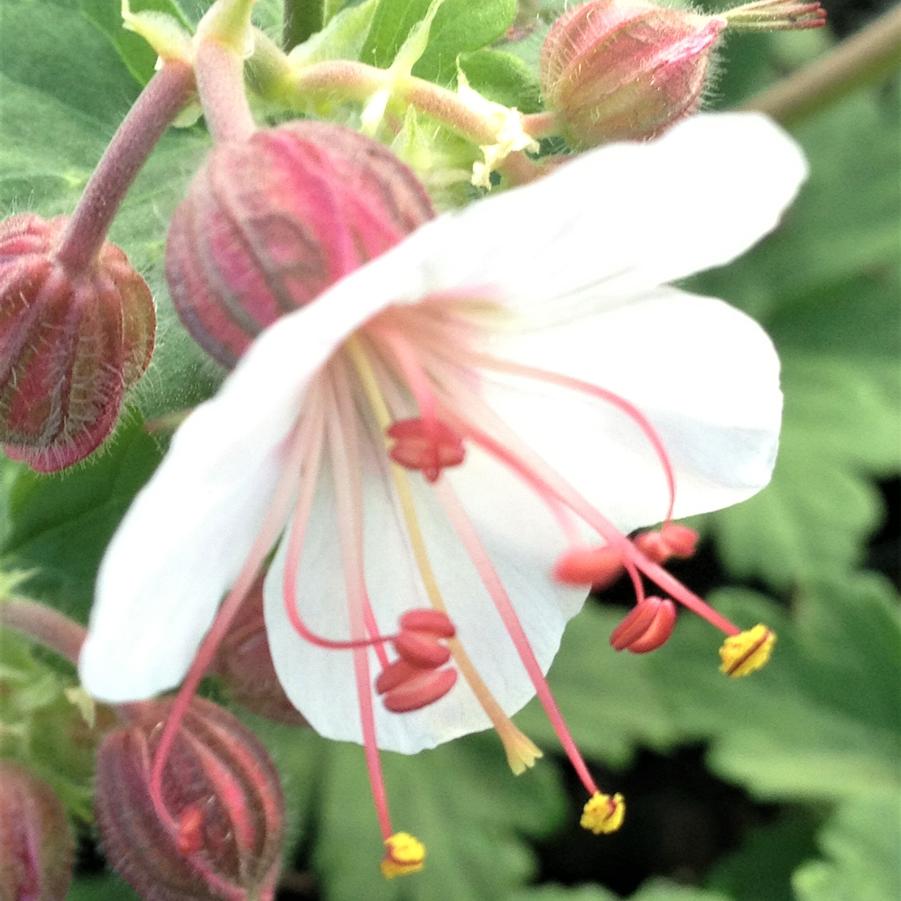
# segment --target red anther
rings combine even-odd
[[[422,674],[422,668],[416,667],[402,659],[398,659],[390,664],[380,673],[375,682],[376,692],[381,695],[385,694],[406,681]]]
[[[565,584],[576,585],[590,585],[600,588],[606,588],[618,579],[624,570],[621,551],[609,546],[599,548],[583,549],[573,549],[561,555],[556,562],[553,573],[555,579]]]
[[[433,609],[417,609],[408,611],[402,615],[399,621],[402,630],[409,630],[429,633],[446,638],[454,637],[456,630],[451,620],[445,612]]]
[[[417,632],[405,629],[393,642],[393,646],[401,658],[414,666],[424,669],[434,669],[447,663],[450,658],[450,650],[440,642],[438,637],[427,633]]]
[[[646,531],[636,536],[634,543],[637,548],[656,563],[664,564],[673,557],[680,559],[687,559],[694,555],[699,539],[697,531],[689,527],[673,523],[667,523],[659,530]]]
[[[203,846],[203,837],[204,815],[200,805],[193,804],[185,808],[178,817],[177,848],[183,855],[191,855],[197,853]]]
[[[686,559],[691,557],[695,554],[699,540],[699,535],[696,530],[687,526],[675,523],[665,523],[661,529],[661,536],[670,549],[671,555],[680,559]]]
[[[611,634],[610,641],[613,648],[618,651],[626,649],[634,653],[645,653],[656,649],[664,644],[672,633],[676,618],[676,609],[672,601],[651,595],[635,606]]]
[[[392,424],[387,430],[387,435],[396,442],[390,450],[389,455],[393,461],[406,468],[422,471],[428,480],[435,482],[444,468],[461,464],[465,456],[465,449],[461,437],[448,426],[439,420],[431,420],[427,422],[417,418],[398,421]]]
[[[418,671],[419,675],[404,682],[399,686],[386,693],[383,699],[386,708],[391,712],[400,713],[418,710],[438,700],[449,692],[457,681],[457,671],[451,668],[440,670]]]

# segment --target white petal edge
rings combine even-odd
[[[386,291],[344,293],[343,281],[313,304],[279,321],[257,339],[214,398],[199,406],[178,429],[163,462],[134,501],[114,536],[101,563],[86,642],[79,659],[79,675],[88,693],[101,700],[119,702],[146,698],[175,685],[183,678],[227,588],[235,579],[263,522],[278,479],[285,442],[300,413],[304,391],[311,378],[348,334],[385,304]]]
[[[661,436],[674,468],[677,482],[676,517],[682,517],[725,507],[748,498],[768,483],[775,460],[781,419],[782,397],[779,385],[779,361],[769,336],[749,317],[719,300],[662,287],[642,298],[595,316],[537,332],[498,339],[491,349],[497,355],[586,381],[614,391],[637,407]],[[669,499],[662,467],[648,440],[626,415],[600,401],[559,388],[533,389],[535,382],[487,384],[484,397],[526,443],[624,532],[662,520]]]
[[[563,544],[557,527],[541,503],[510,474],[474,450],[463,467],[443,473],[457,491],[507,588],[542,668],[547,671],[559,646],[565,624],[583,605],[585,590],[562,587],[551,580],[548,568]],[[535,693],[511,641],[466,554],[429,487],[417,473],[412,476],[419,520],[443,595],[461,640],[481,675],[505,711],[510,715],[526,704]],[[275,669],[289,698],[319,734],[331,739],[361,742],[360,716],[350,651],[321,650],[299,639],[287,620],[282,593],[286,541],[282,544],[269,571],[264,588],[264,608]],[[399,616],[407,609],[429,605],[417,574],[400,516],[380,465],[370,453],[365,472],[365,533],[367,590],[382,634],[396,631]],[[321,482],[300,567],[296,601],[308,626],[329,638],[347,638],[348,624],[333,495],[328,478]],[[374,699],[377,738],[380,748],[412,754],[491,725],[462,676],[448,695],[420,711],[396,715],[385,710],[378,698]],[[369,654],[373,681],[381,669],[373,652]]]
[[[771,231],[795,196],[808,171],[799,146],[771,120],[754,113],[719,113],[692,117],[652,142],[614,144],[580,155],[537,182],[483,200],[426,225],[420,232],[434,231],[432,257],[426,264],[425,280],[433,292],[476,286],[494,288],[499,298],[514,307],[552,317],[571,316],[733,260]]]

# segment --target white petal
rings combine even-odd
[[[515,479],[476,451],[469,455],[464,465],[441,476],[452,480],[511,594],[541,666],[546,670],[558,648],[566,621],[582,606],[585,591],[557,586],[549,577],[549,566],[562,546],[558,529],[540,504]],[[412,477],[420,523],[444,598],[459,635],[484,680],[508,714],[520,709],[535,693],[510,640],[471,563],[422,477],[414,473]],[[288,696],[318,732],[328,738],[361,742],[360,718],[350,652],[322,650],[302,641],[293,631],[284,612],[282,592],[285,541],[267,576],[264,595],[267,627],[275,667]],[[382,634],[396,631],[399,616],[407,609],[429,606],[417,575],[400,517],[378,463],[369,455],[365,483],[366,583]],[[348,623],[331,480],[323,478],[320,485],[300,569],[297,603],[303,617],[313,630],[332,638],[348,638]],[[375,699],[376,730],[380,747],[411,754],[491,725],[462,676],[447,697],[422,710],[404,714],[390,713]],[[380,669],[373,652],[369,655],[373,681]]]
[[[238,573],[266,515],[279,473],[283,445],[298,417],[305,388],[316,371],[348,333],[373,312],[374,295],[342,294],[341,284],[308,307],[279,321],[255,342],[215,398],[198,407],[179,428],[164,461],[132,505],[110,544],[100,570],[88,636],[80,658],[80,676],[87,690],[96,697],[112,702],[140,699],[176,685],[184,675],[225,591]]]
[[[493,288],[514,307],[553,306],[547,314],[571,315],[571,307],[587,303],[591,308],[732,260],[773,229],[805,176],[806,166],[798,146],[774,124],[758,114],[706,114],[688,119],[654,142],[614,144],[581,155],[541,180],[479,202],[424,227],[434,232],[426,279],[433,292],[470,287]]]
[[[578,378],[614,391],[638,407],[661,435],[674,467],[677,485],[676,517],[722,508],[753,495],[769,481],[777,449],[781,412],[778,359],[770,340],[754,321],[720,301],[662,287],[641,300],[571,324],[499,340],[492,349],[501,356]],[[624,531],[660,521],[665,514],[668,496],[662,468],[648,441],[626,415],[597,400],[555,387],[533,390],[537,383],[518,382],[519,387],[492,384],[486,388],[486,398],[518,435]]]

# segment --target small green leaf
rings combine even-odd
[[[157,55],[143,38],[123,27],[119,3],[112,0],[79,0],[80,6],[86,17],[92,21],[110,41],[128,69],[140,84],[145,84],[152,76],[156,62]],[[150,11],[170,16],[187,29],[191,25],[176,0],[131,0],[131,10],[135,13]]]
[[[488,98],[503,105],[515,108],[524,113],[532,113],[541,110],[540,87],[535,72],[518,57],[506,52],[495,50],[483,49],[474,52],[461,55],[459,61],[461,67],[469,82],[470,86]]]
[[[78,877],[72,885],[67,895],[66,901],[138,901],[138,897],[129,886],[116,875],[109,874],[107,875]]]
[[[827,859],[804,864],[794,875],[792,882],[798,901],[880,901],[901,897],[901,871],[898,864],[898,852],[901,847],[901,824],[897,794],[883,797],[849,801],[842,804],[820,835],[819,840]]]
[[[9,496],[10,529],[0,549],[0,560],[5,568],[34,570],[23,590],[35,598],[55,605],[83,620],[91,603],[95,574],[104,550],[118,523],[134,496],[153,472],[162,455],[155,441],[145,433],[139,421],[125,422],[103,451],[84,464],[58,476],[40,476],[21,466]]]
[[[491,43],[503,34],[513,21],[517,7],[515,0],[490,0],[477,4],[464,0],[446,0],[436,16],[431,28],[428,47],[413,70],[413,74],[441,84],[451,84],[456,76],[456,59],[459,54],[477,50]],[[360,59],[383,68],[390,66],[414,25],[425,16],[430,0],[381,0]]]

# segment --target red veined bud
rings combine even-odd
[[[72,830],[62,803],[50,787],[19,764],[8,759],[0,762],[0,897],[14,901],[36,901],[65,898],[71,881],[74,845]]]
[[[570,10],[554,23],[543,45],[541,57],[541,83],[548,107],[556,113],[572,146],[583,148],[618,140],[638,140],[653,137],[699,107],[707,80],[714,45],[727,23],[722,17],[703,16],[685,10],[662,7],[640,0],[593,0]]]
[[[172,218],[167,247],[167,277],[176,308],[188,331],[208,353],[225,366],[233,366],[255,336],[282,315],[303,306],[344,275],[387,250],[434,215],[428,196],[411,171],[383,146],[348,127],[303,120],[256,132],[247,140],[217,144],[193,180],[187,196]]]
[[[657,649],[668,640],[674,629],[676,618],[676,609],[672,601],[654,596],[649,596],[635,606],[611,634],[610,643],[615,650],[628,650],[634,653],[644,653]]]
[[[299,726],[307,725],[306,721],[291,703],[284,691],[275,671],[267,635],[263,611],[263,574],[253,586],[232,623],[218,651],[212,667],[223,680],[230,699],[258,715],[276,721]]]
[[[45,220],[34,214],[21,214],[0,223],[0,439],[7,454],[41,472],[57,471],[84,459],[110,435],[116,423],[125,391],[141,377],[151,358],[154,344],[155,312],[149,288],[120,249],[107,242],[81,270],[65,266],[55,255],[67,218]]]
[[[228,712],[207,700],[193,699],[164,766],[162,785],[163,813],[155,806],[150,790],[152,757],[172,703],[168,700],[129,705],[131,724],[108,733],[98,753],[95,805],[102,842],[110,865],[143,897],[165,899],[272,899],[279,871],[284,803],[276,769],[259,741]]]

